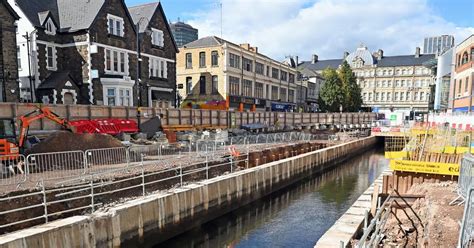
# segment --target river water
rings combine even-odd
[[[388,161],[384,157],[382,151],[372,150],[348,160],[338,167],[323,174],[309,178],[271,195],[223,216],[158,245],[154,247],[201,247],[205,248],[224,247],[313,247],[316,242],[388,166]]]

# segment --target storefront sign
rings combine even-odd
[[[448,175],[459,176],[459,164],[440,163],[423,161],[419,161],[397,160],[390,160],[390,167],[392,170],[399,171],[411,172],[424,173],[433,174]]]
[[[279,103],[272,103],[271,105],[272,111],[291,111],[289,110],[293,109],[293,105],[289,104]]]

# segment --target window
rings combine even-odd
[[[243,96],[252,97],[252,81],[248,80],[245,80],[244,78],[243,82],[242,93]]]
[[[272,68],[272,78],[277,79],[278,79],[279,74],[279,70],[275,68]]]
[[[115,88],[108,88],[107,91],[107,105],[110,106],[116,106],[116,100],[115,102],[116,96],[116,92]]]
[[[372,101],[372,93],[369,92],[369,101]]]
[[[229,65],[234,68],[239,68],[240,70],[240,56],[230,53],[229,54]]]
[[[150,77],[158,77],[159,73],[159,60],[154,59],[150,58],[149,62],[150,70]]]
[[[366,101],[367,101],[367,94],[365,91],[363,94],[363,100]]]
[[[50,19],[49,18],[45,25],[45,33],[49,35],[55,35],[56,33],[56,29],[54,24],[52,20]]]
[[[397,100],[395,101],[399,100],[399,93],[397,92],[395,92],[395,99],[393,100]]]
[[[121,89],[120,87],[119,92],[119,106],[131,106],[130,91],[130,89]]]
[[[166,67],[167,63],[166,62],[162,60],[161,62],[160,60],[160,74],[161,78],[166,78],[167,74],[166,76],[167,72],[167,65]]]
[[[186,53],[186,69],[191,69],[192,67],[192,54],[190,53]]]
[[[407,99],[405,100],[411,100],[411,92],[407,92]]]
[[[192,77],[186,77],[186,94],[188,95],[192,93]]]
[[[21,67],[21,59],[20,46],[17,46],[17,58],[18,70],[19,70],[23,69]]]
[[[104,89],[106,90],[105,98],[106,104],[106,105],[111,106],[131,106],[133,105],[132,98],[132,88],[130,87],[108,87]]]
[[[107,17],[108,21],[108,33],[112,35],[123,37],[124,35],[123,29],[124,25],[123,19],[120,17],[114,16],[109,14]]]
[[[469,57],[467,51],[463,53],[461,63],[463,65],[467,63],[468,63]]]
[[[257,74],[264,75],[264,65],[258,62],[256,62],[255,65],[255,71]]]
[[[382,92],[381,95],[381,101],[385,101],[385,92]]]
[[[211,54],[211,66],[218,66],[218,52],[216,51],[212,51]]]
[[[111,74],[126,74],[127,69],[128,55],[127,53],[114,50],[105,49],[105,63],[106,61],[105,69],[106,73]]]
[[[287,72],[283,71],[281,71],[281,80],[286,82],[287,80],[287,74],[288,76]]]
[[[462,89],[461,91],[462,87],[462,80],[461,78],[458,82],[458,94],[462,94],[461,93]]]
[[[278,100],[278,86],[272,86],[272,90],[271,95],[272,100]]]
[[[289,76],[289,83],[295,83],[295,75],[290,73]]]
[[[285,88],[280,88],[280,101],[287,101],[286,92],[287,94],[287,89]]]
[[[270,74],[270,66],[267,66],[266,69],[266,76],[268,77]]]
[[[156,46],[163,47],[164,47],[164,35],[163,31],[156,29],[152,29],[152,35],[151,33],[152,40],[152,44]]]
[[[212,75],[212,94],[218,94],[218,76],[214,75],[213,77]]]
[[[206,67],[206,56],[205,52],[200,52],[199,55],[199,67],[202,68]]]
[[[396,87],[400,87],[400,81],[398,80],[395,81]]]
[[[46,46],[46,55],[47,69],[50,70],[56,70],[56,48],[52,46]]]
[[[199,81],[200,87],[200,94],[202,95],[206,94],[206,78],[205,76],[201,76]]]
[[[294,90],[289,90],[288,93],[288,101],[290,102],[294,102]]]
[[[240,79],[236,77],[229,76],[229,83],[230,95],[240,95],[240,88],[239,90]]]
[[[405,98],[405,94],[406,93],[402,92],[400,94],[400,100],[404,100]]]
[[[255,98],[261,98],[265,97],[263,95],[263,84],[261,83],[256,82],[255,85]]]
[[[425,101],[426,100],[425,97],[425,93],[424,92],[420,92],[420,99],[421,101]]]
[[[469,77],[466,77],[465,83],[464,85],[465,87],[464,86],[465,93],[468,93],[468,87]]]
[[[390,80],[387,81],[387,86],[390,87],[392,87],[392,81]]]
[[[389,91],[387,94],[387,101],[391,101],[391,94]]]
[[[253,72],[251,71],[253,71],[253,61],[244,57],[243,56],[242,62],[243,60],[243,67],[245,71]]]
[[[375,93],[375,101],[379,101],[379,93],[377,93],[379,92]]]

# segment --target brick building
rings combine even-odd
[[[16,4],[22,15],[28,20],[26,24],[19,26],[19,33],[28,33],[29,40],[23,41],[29,44],[27,51],[30,62],[30,73],[35,94],[33,101],[49,103],[68,104],[91,104],[117,106],[135,106],[140,105],[147,106],[149,97],[145,97],[139,102],[139,89],[146,92],[148,84],[140,83],[138,88],[136,82],[149,75],[137,74],[137,32],[135,24],[129,11],[123,0],[44,0],[40,1],[16,0]],[[168,68],[168,74],[173,75],[174,60],[159,57],[165,54],[148,54],[148,49],[142,49],[141,57],[144,62],[148,62],[150,57],[165,62],[163,68]],[[170,33],[167,29],[163,33]],[[148,64],[141,67],[147,68]],[[172,78],[169,82],[174,83]]]
[[[19,89],[17,81],[18,75],[18,68],[16,34],[16,27],[15,23],[19,18],[18,14],[15,12],[6,0],[0,0],[0,102],[14,101],[18,101],[19,97]]]
[[[452,73],[451,84],[449,98],[449,107],[452,112],[472,112],[474,105],[474,35],[471,35],[455,47],[454,56],[454,70]]]

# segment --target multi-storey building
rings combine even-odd
[[[5,0],[0,0],[0,16],[1,20],[0,25],[0,102],[14,101],[18,101],[20,93],[17,80],[18,76],[18,67],[20,62],[17,58],[17,51],[18,51],[16,39],[16,22],[19,18],[18,14],[13,10],[9,3]]]
[[[141,43],[140,55],[145,54],[139,62],[141,85],[141,91],[142,96],[138,96],[146,103],[146,106],[150,106],[163,108],[170,107],[175,103],[176,93],[176,55],[178,48],[172,36],[171,30],[162,7],[161,3],[157,2],[133,7],[129,8],[132,18],[139,29]]]
[[[449,107],[452,112],[472,112],[474,104],[473,98],[474,92],[474,35],[473,34],[455,47],[454,58],[454,62],[455,66],[452,78],[449,99]]]
[[[393,111],[391,110],[405,111],[428,112],[433,102],[434,85],[430,69],[422,65],[427,61],[433,59],[435,55],[421,55],[418,47],[414,55],[388,56],[384,56],[382,49],[373,54],[364,46],[360,46],[357,50],[350,54],[345,52],[343,58],[339,59],[323,60],[318,60],[318,55],[313,55],[312,61],[301,63],[300,68],[308,68],[320,73],[328,67],[337,69],[345,59],[350,65],[354,73],[357,77],[357,81],[362,90],[363,107],[373,111]]]
[[[298,85],[300,85],[304,92],[302,94],[298,94],[297,99],[297,103],[303,103],[303,106],[306,112],[315,112],[319,110],[318,99],[319,101],[319,93],[324,82],[324,79],[321,74],[315,71],[308,68],[309,67],[300,66],[298,69],[299,72]]]
[[[180,21],[177,22],[173,23],[170,24],[170,25],[173,35],[174,38],[179,48],[180,47],[181,47],[188,43],[192,42],[198,39],[198,30],[194,28],[190,25]]]
[[[163,82],[173,85],[174,77],[166,77],[174,74],[174,58],[172,54],[176,49],[165,18],[158,4],[150,5],[145,18],[147,22],[138,30],[123,0],[44,0],[40,1],[20,0],[11,0],[23,21],[19,21],[17,38],[22,49],[20,50],[22,63],[21,87],[32,85],[33,102],[73,104],[77,103],[116,106],[151,105],[149,94],[153,94],[153,85]],[[151,78],[149,73],[138,73],[138,60],[142,61],[141,66],[144,72],[149,71],[143,68],[152,68],[155,74]],[[141,48],[141,54],[137,53],[137,41],[141,41],[143,45],[153,43],[151,47]],[[141,39],[136,39],[139,32]],[[139,98],[142,92],[145,97]],[[161,97],[155,97],[158,101]]]
[[[264,109],[278,111],[289,111],[294,109],[296,86],[295,80],[296,74],[296,69],[268,57],[258,52],[258,49],[247,44],[238,45],[214,36],[210,36],[192,42],[181,48],[177,58],[177,78],[179,93],[184,99],[182,107],[213,109]]]
[[[439,36],[431,37],[427,37],[424,39],[423,52],[425,54],[439,54],[453,47],[455,43],[454,42],[454,36],[450,35],[443,35]]]

